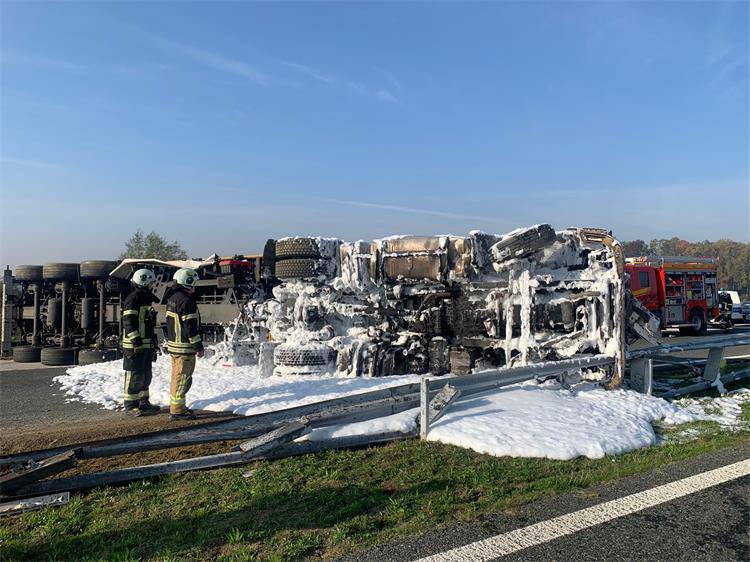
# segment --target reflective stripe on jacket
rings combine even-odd
[[[202,339],[200,333],[200,317],[195,298],[180,287],[176,287],[167,301],[166,319],[167,335],[167,349],[170,354],[194,354],[203,350]]]
[[[139,287],[134,290],[124,299],[122,307],[122,349],[131,349],[152,348],[155,337],[155,320],[156,314],[152,304],[157,300],[149,290]]]

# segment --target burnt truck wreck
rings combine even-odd
[[[556,232],[546,223],[497,236],[476,231],[466,236],[396,236],[374,241],[347,242],[329,238],[294,237],[267,241],[262,255],[241,255],[175,262],[143,259],[20,266],[4,273],[2,352],[20,362],[40,361],[49,365],[85,364],[119,358],[122,328],[120,304],[131,289],[130,278],[135,270],[147,266],[156,274],[157,324],[164,324],[164,311],[174,272],[181,267],[194,267],[201,277],[196,286],[203,337],[215,362],[228,361],[238,365],[258,364],[263,374],[298,375],[330,373],[342,376],[380,376],[412,373],[463,374],[483,369],[559,360],[579,356],[606,354],[616,359],[614,368],[592,374],[617,383],[623,372],[625,342],[639,337],[654,340],[659,322],[629,294],[621,247],[605,229],[571,228]]]
[[[345,242],[337,239],[296,237],[267,242],[263,258],[264,275],[274,277],[268,298],[248,303],[242,315],[227,329],[225,341],[216,348],[217,355],[244,365],[258,360],[262,373],[300,375],[329,372],[345,376],[377,376],[413,373],[462,374],[489,368],[558,360],[584,355],[608,354],[616,359],[615,367],[598,375],[617,384],[624,368],[625,316],[632,306],[626,299],[623,256],[618,242],[604,229],[572,228],[556,232],[546,223],[500,236],[472,231],[468,236],[394,237],[368,242]],[[630,316],[640,326],[633,336],[652,334],[648,315],[639,310]]]

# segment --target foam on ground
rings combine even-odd
[[[326,375],[260,377],[258,366],[230,367],[217,366],[204,359],[198,359],[192,385],[187,395],[188,408],[195,409],[249,415],[287,408],[418,381],[420,376],[410,376],[371,378],[344,378]],[[122,406],[124,391],[124,373],[121,360],[68,369],[66,374],[54,378],[69,397],[86,402],[99,404],[108,409],[115,409]],[[171,372],[170,357],[161,356],[153,365],[153,378],[150,388],[150,398],[152,403],[168,407]]]
[[[430,429],[428,440],[464,447],[495,456],[536,457],[565,460],[582,456],[593,458],[619,454],[656,443],[657,437],[651,424],[658,419],[672,425],[701,420],[715,421],[725,426],[736,427],[741,411],[741,403],[750,400],[750,391],[744,389],[720,398],[688,399],[674,403],[628,390],[605,391],[593,383],[581,383],[565,389],[554,381],[543,383],[529,382],[466,397],[455,403]],[[222,367],[198,359],[193,385],[187,395],[189,408],[251,415],[419,381],[418,375],[375,378],[341,378],[329,375],[260,377],[258,367]],[[54,379],[71,399],[99,404],[112,410],[122,404],[124,375],[121,361],[72,368]],[[316,429],[304,439],[318,440],[351,435],[367,435],[393,431],[410,432],[417,428],[418,408],[397,414],[368,421]],[[154,377],[151,387],[151,402],[165,406],[169,404],[170,363],[168,357],[161,357],[154,365]]]

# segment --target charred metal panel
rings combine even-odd
[[[473,273],[472,262],[472,249],[471,240],[467,238],[450,237],[448,240],[447,252],[448,250],[448,267],[453,276],[459,278],[471,277]]]
[[[383,250],[386,254],[418,254],[427,252],[432,253],[445,249],[446,238],[434,236],[428,237],[418,237],[406,237],[385,239]]]
[[[463,375],[471,373],[473,365],[472,364],[472,358],[471,354],[468,350],[461,348],[452,348],[450,351],[450,371],[454,374],[459,375]]]
[[[383,270],[385,279],[391,281],[395,281],[401,278],[412,280],[421,280],[426,279],[434,281],[440,281],[443,277],[442,272],[443,256],[432,254],[434,255],[411,255],[387,257],[383,257]]]

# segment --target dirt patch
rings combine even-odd
[[[121,417],[104,423],[100,421],[69,423],[45,429],[36,428],[0,437],[0,449],[3,455],[68,445],[77,445],[96,440],[125,437],[162,430],[199,425],[238,417],[231,414],[207,412],[196,412],[199,419],[171,422],[166,410],[155,415],[140,417],[132,417],[122,412]],[[74,468],[54,476],[56,478],[112,470],[118,468],[137,466],[230,452],[237,441],[218,442],[184,446],[102,458],[80,460]]]
[[[119,456],[82,460],[73,468],[54,477],[56,478],[112,470],[117,468],[130,467],[198,457],[230,452],[232,447],[238,443],[236,440],[232,442],[219,442],[157,450]]]
[[[70,422],[44,427],[23,428],[9,432],[4,432],[0,440],[0,451],[5,455],[34,450],[84,443],[97,440],[131,436],[150,432],[204,424],[238,417],[228,413],[196,412],[198,418],[194,420],[171,421],[165,408],[159,414],[137,417],[121,412],[114,419],[92,421]]]

